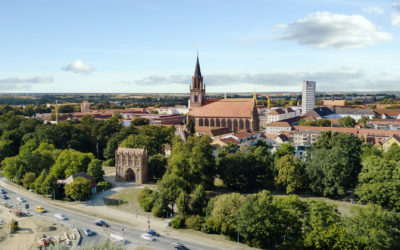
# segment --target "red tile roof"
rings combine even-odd
[[[288,122],[284,122],[280,121],[282,122],[273,122],[266,125],[269,127],[292,127]]]
[[[250,133],[244,132],[240,132],[233,135],[234,136],[240,139],[246,138],[252,136],[252,134]]]
[[[240,142],[233,138],[229,137],[227,138],[221,139],[221,141],[227,144],[227,143],[240,144]]]
[[[189,116],[202,117],[215,117],[248,118],[252,118],[253,116],[254,100],[250,98],[234,98],[230,99],[219,99],[215,100],[205,99],[205,105],[198,107],[191,108],[189,112]]]
[[[375,109],[374,111],[380,115],[384,114],[387,115],[392,116],[396,116],[400,114],[400,109]]]

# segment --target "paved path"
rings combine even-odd
[[[240,249],[250,249],[245,245],[241,244],[237,245],[235,242],[224,240],[218,235],[203,235],[197,232],[189,233],[170,229],[165,225],[164,220],[156,218],[150,218],[150,222],[151,228],[163,235],[153,242],[146,241],[140,238],[140,234],[148,227],[148,217],[118,210],[105,206],[102,201],[102,198],[117,190],[110,190],[109,193],[105,192],[94,197],[94,201],[85,203],[75,204],[69,202],[55,201],[49,200],[40,195],[28,191],[14,184],[10,183],[4,178],[0,178],[0,184],[6,189],[10,190],[10,200],[15,200],[15,196],[23,196],[31,205],[31,210],[36,205],[41,205],[50,211],[42,216],[53,218],[55,213],[61,213],[67,216],[70,220],[63,222],[78,228],[83,233],[83,228],[90,228],[97,232],[97,236],[88,238],[83,234],[83,244],[87,244],[91,240],[97,241],[107,237],[109,233],[124,235],[129,242],[128,249],[132,249],[137,246],[144,246],[155,249],[172,249],[171,242],[180,242],[191,249],[234,249],[240,247]],[[111,226],[109,232],[99,228],[94,225],[94,219],[99,218],[106,220]]]

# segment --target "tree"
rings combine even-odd
[[[377,156],[382,157],[382,150],[378,148],[379,147],[373,145],[369,143],[363,143],[361,147],[361,158],[363,162],[369,157],[372,156]]]
[[[26,172],[22,180],[23,187],[26,188],[26,189],[31,187],[34,182],[36,178],[36,174],[32,172]]]
[[[178,197],[176,202],[178,210],[179,210],[180,214],[184,216],[190,213],[189,200],[189,195],[183,191],[182,190]]]
[[[400,147],[395,143],[394,142],[384,154],[384,157],[389,160],[400,161]]]
[[[239,210],[242,206],[245,201],[244,196],[238,193],[231,193],[229,194],[225,194],[217,196],[215,200],[210,200],[210,202],[213,202],[213,207],[209,217],[207,220],[212,223],[215,230],[216,231],[233,238],[236,236],[237,228],[237,223],[239,212]]]
[[[211,144],[211,138],[207,136],[201,137],[191,137],[184,143],[180,141],[176,140],[173,145],[172,150],[172,154],[168,161],[168,165],[171,171],[178,176],[182,177],[189,185],[191,189],[198,184],[202,184],[206,187],[209,188],[213,186],[216,172],[215,161]]]
[[[131,123],[134,126],[139,126],[148,125],[149,123],[149,119],[140,117],[135,118]]]
[[[364,163],[364,165],[358,177],[358,185],[355,192],[359,197],[362,203],[373,203],[387,208],[400,210],[400,163],[396,161],[386,159],[376,156],[370,156]]]
[[[274,159],[275,163],[282,157],[286,155],[295,155],[295,148],[289,143],[283,143],[276,151],[274,154]]]
[[[203,215],[203,212],[207,204],[208,200],[206,196],[205,190],[203,185],[197,185],[190,200],[190,208],[192,212],[196,214]]]
[[[94,178],[97,183],[103,181],[104,179],[104,171],[102,168],[102,163],[100,160],[96,159],[92,159],[88,166],[87,173]]]
[[[304,233],[304,247],[312,249],[355,249],[355,243],[350,234],[346,231],[337,208],[333,205],[329,205],[324,202],[318,201],[309,201],[308,204],[307,218],[303,227]]]
[[[186,126],[187,130],[188,131],[190,135],[194,135],[195,133],[195,125],[193,120],[189,118],[188,118]]]
[[[337,133],[333,133],[322,133],[316,143],[314,148],[308,152],[306,162],[306,172],[309,182],[309,186],[313,192],[327,196],[344,195],[346,191],[355,186],[354,177],[357,176],[361,169],[361,162],[360,155],[361,141],[355,136],[351,134]]]
[[[352,216],[345,218],[345,224],[347,229],[350,233],[360,249],[400,249],[400,215],[393,211],[387,211],[376,205],[369,204],[363,207],[354,207],[352,211]]]
[[[153,155],[148,158],[149,173],[149,177],[150,177],[153,179],[161,179],[164,174],[166,170],[166,164],[167,162],[165,156],[161,154],[155,154],[157,155]]]
[[[83,177],[75,177],[72,183],[65,185],[65,194],[75,200],[78,199],[80,200],[87,197],[91,194],[91,181]]]
[[[369,116],[365,116],[361,117],[358,121],[358,122],[363,124],[365,128],[365,126],[366,126],[368,121],[370,120]]]
[[[180,177],[173,173],[169,173],[167,172],[162,178],[161,180],[157,182],[157,188],[160,194],[161,199],[166,201],[169,206],[173,209],[176,202],[176,200],[182,191],[188,192],[187,191],[189,190],[188,185],[188,183],[181,177]]]
[[[275,184],[284,188],[287,194],[291,194],[302,188],[304,186],[305,178],[305,173],[304,166],[303,162],[296,157],[292,155],[285,155],[277,161],[276,166],[277,174],[275,178]]]
[[[353,128],[355,126],[356,122],[354,119],[349,116],[347,116],[343,118],[338,120],[339,127]]]
[[[50,172],[55,174],[56,178],[66,178],[71,175],[81,172],[87,172],[88,166],[89,164],[94,158],[93,154],[89,153],[82,153],[72,149],[66,149],[61,152],[57,158],[56,162],[51,168]]]

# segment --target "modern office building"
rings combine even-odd
[[[308,111],[313,109],[315,105],[315,100],[316,86],[316,82],[314,81],[303,81],[302,94],[302,113],[303,115],[307,113]]]

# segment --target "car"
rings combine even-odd
[[[22,197],[16,197],[16,199],[20,202],[25,202],[25,199]]]
[[[186,247],[181,243],[173,243],[171,244],[175,249],[184,250],[188,250],[190,249]]]
[[[155,231],[152,229],[150,229],[145,232],[145,233],[149,234],[155,237],[159,237],[161,235],[159,234]]]
[[[141,238],[149,241],[155,241],[155,240],[151,234],[146,233],[142,233],[140,236]]]
[[[43,213],[47,211],[41,206],[36,206],[35,209],[36,212]]]
[[[0,197],[3,198],[5,200],[9,199],[9,197],[5,194]]]
[[[4,189],[0,189],[0,194],[6,194],[6,191]]]
[[[54,216],[59,220],[67,220],[67,217],[65,215],[61,214],[55,214]]]
[[[100,219],[101,220],[96,220],[95,223],[95,225],[103,227],[109,227],[109,225],[104,221]]]
[[[86,236],[92,236],[96,234],[96,233],[92,231],[89,229],[84,229],[84,232]]]

